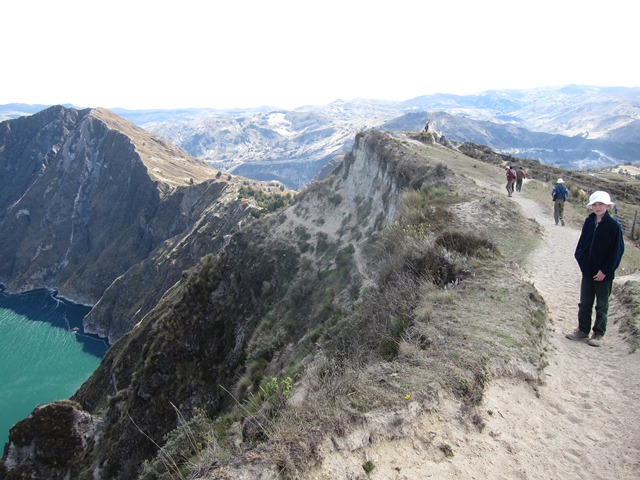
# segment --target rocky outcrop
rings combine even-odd
[[[187,185],[215,177],[216,171],[185,153],[104,110],[75,110],[62,107],[52,107],[38,114],[0,123],[0,183],[3,187],[0,196],[0,208],[3,214],[0,220],[0,281],[14,292],[40,287],[56,289],[63,296],[85,304],[94,304],[109,285],[132,265],[146,258],[156,246],[188,227],[182,199],[191,191]]]
[[[12,442],[6,446],[4,454],[4,465],[0,467],[0,475],[8,480],[21,478],[56,479],[72,478],[73,465],[79,461],[78,457],[95,442],[98,424],[91,415],[81,410],[79,405],[70,401],[62,401],[37,407],[26,420],[18,424],[11,430]]]

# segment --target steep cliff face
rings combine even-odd
[[[53,107],[33,116],[0,123],[0,183],[3,187],[0,202],[3,214],[0,220],[0,281],[14,291],[45,287],[59,290],[61,295],[82,303],[94,304],[109,285],[132,265],[142,260],[163,241],[184,229],[187,224],[181,208],[187,188],[176,191],[177,187],[215,177],[216,171],[166,143],[103,110],[77,110]]]
[[[177,215],[186,228],[178,234],[168,238],[151,251],[146,258],[133,265],[111,283],[84,320],[85,331],[108,338],[111,345],[141,320],[157,303],[161,296],[175,284],[185,272],[196,265],[201,257],[220,248],[228,235],[238,229],[242,221],[250,212],[249,208],[237,198],[237,189],[226,182],[207,181],[197,186],[180,188],[189,191],[181,198],[184,207],[186,196],[194,197],[184,212]]]
[[[80,303],[95,305],[85,321],[85,331],[109,338],[111,344],[142,319],[172,285],[205,254],[217,250],[225,240],[255,208],[240,198],[240,190],[247,182],[265,191],[274,187],[264,183],[224,175],[176,147],[103,109],[79,111],[62,107],[53,107],[34,115],[0,123],[0,260],[0,281],[13,291],[43,288],[58,290],[60,295]]]

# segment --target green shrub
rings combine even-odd
[[[490,240],[481,237],[473,233],[456,230],[446,230],[439,235],[435,240],[435,244],[443,247],[449,250],[457,252],[466,255],[475,255],[486,252],[494,252],[496,248],[494,244]]]
[[[282,378],[274,376],[263,379],[257,391],[248,398],[244,404],[242,409],[246,415],[246,419],[253,417],[260,418],[260,423],[266,425],[286,403],[287,398],[289,397],[293,386],[293,379],[289,376]],[[265,434],[268,432],[263,429]]]
[[[293,382],[292,377],[288,376],[284,378],[272,377],[267,380],[262,387],[263,399],[272,406],[278,406],[283,405],[285,401],[289,396],[291,392]]]
[[[286,335],[285,329],[280,325],[274,326],[272,321],[265,318],[258,325],[252,334],[247,345],[247,359],[252,360],[263,358],[270,359],[274,352],[283,345]]]
[[[345,267],[349,265],[352,261],[353,254],[355,253],[355,249],[352,244],[349,244],[340,250],[339,250],[336,256],[336,263],[338,267]]]
[[[389,336],[384,337],[381,347],[381,357],[387,361],[393,361],[397,356],[399,352],[399,345],[398,341],[389,335]]]
[[[239,195],[246,198],[250,197],[254,198],[258,207],[265,212],[271,212],[283,207],[290,205],[293,201],[294,197],[293,194],[271,193],[258,189],[242,185],[239,190]],[[252,215],[259,216],[261,212],[252,212]]]
[[[328,235],[324,232],[319,232],[317,236],[316,245],[316,254],[321,255],[328,251],[331,245],[328,239]]]
[[[441,444],[439,448],[445,455],[445,456],[450,458],[454,456],[454,453],[452,448],[451,445],[447,444]]]
[[[367,460],[362,466],[364,470],[367,474],[368,475],[375,469],[375,465],[374,464],[371,460]]]
[[[294,231],[295,231],[296,236],[302,241],[308,241],[311,237],[311,236],[308,231],[304,226],[297,226]]]

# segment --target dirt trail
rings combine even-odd
[[[538,222],[543,233],[543,242],[523,266],[548,306],[550,321],[547,351],[549,365],[545,368],[543,385],[533,386],[518,378],[508,378],[492,381],[487,388],[483,405],[485,426],[481,433],[451,419],[457,418],[459,405],[443,400],[436,411],[424,415],[399,438],[389,441],[381,439],[365,449],[364,458],[372,460],[376,468],[367,478],[403,480],[441,479],[544,480],[640,480],[640,353],[630,354],[628,345],[622,338],[612,309],[604,347],[598,347],[566,339],[564,335],[576,328],[579,297],[580,272],[573,255],[580,231],[568,222],[565,227],[555,225],[551,205],[542,205],[526,197],[526,183],[522,194],[517,193],[512,197],[525,216]],[[305,478],[316,480],[333,480],[339,478],[367,479],[362,472],[363,453],[335,452],[324,459],[323,466]],[[451,445],[454,456],[447,458],[437,453],[438,445]],[[503,196],[504,187],[477,182]],[[575,222],[581,226],[584,217]]]
[[[629,346],[622,338],[612,312],[604,346],[599,348],[565,339],[564,334],[576,329],[580,274],[573,255],[580,231],[569,226],[555,226],[550,208],[544,210],[538,203],[515,193],[513,200],[518,203],[526,217],[535,219],[543,227],[544,243],[534,254],[525,267],[548,306],[551,319],[549,365],[545,370],[545,383],[539,389],[539,399],[523,385],[501,380],[487,390],[487,409],[497,412],[487,423],[487,427],[505,446],[501,464],[496,465],[495,478],[558,479],[640,479],[640,354],[629,354]]]

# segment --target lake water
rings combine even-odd
[[[40,290],[10,296],[0,289],[0,453],[8,438],[9,430],[15,423],[29,415],[38,404],[69,398],[96,369],[108,347],[105,341],[85,335],[82,328],[82,319],[89,311],[89,307],[75,304],[56,298],[51,292]]]

